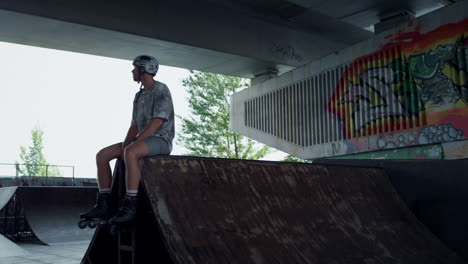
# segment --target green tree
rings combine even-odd
[[[21,162],[16,162],[16,164],[25,164],[24,167],[17,165],[18,171],[21,176],[56,176],[60,177],[63,174],[55,167],[50,167],[44,156],[42,151],[44,147],[43,141],[43,137],[44,133],[40,128],[36,127],[31,131],[32,141],[32,145],[27,148],[23,146],[20,146],[20,158]]]
[[[308,163],[312,163],[312,161],[311,160],[307,160],[301,159],[297,157],[291,155],[287,155],[283,160],[285,162],[295,162]]]
[[[183,84],[190,96],[188,103],[190,110],[190,114],[189,118],[179,117],[182,121],[182,132],[177,141],[190,151],[187,155],[210,157],[245,159],[259,159],[263,157],[271,151],[269,147],[262,145],[251,139],[246,138],[230,130],[230,118],[229,114],[230,108],[230,96],[237,91],[249,86],[249,81],[245,79],[217,74],[191,71],[191,75],[183,80]]]

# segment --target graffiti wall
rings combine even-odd
[[[468,141],[468,19],[466,13],[468,1],[461,1],[438,10],[392,30],[378,34],[372,38],[331,54],[269,80],[264,81],[231,96],[231,127],[234,131],[292,155],[305,159],[342,156],[375,151],[390,151],[385,154],[371,155],[376,158],[402,157],[429,158],[467,158]]]
[[[388,149],[377,151],[367,152],[335,157],[329,159],[399,159],[437,159],[444,159],[444,153],[443,148],[439,145],[424,145],[408,148],[400,148]]]
[[[364,149],[386,149],[416,145],[451,142],[464,139],[468,132],[468,18],[457,23],[447,24],[427,33],[421,33],[421,24],[409,23],[406,28],[385,37],[386,42],[377,52],[355,59],[347,70],[343,74],[330,101],[326,106],[327,110],[333,113],[341,122],[344,136],[351,143],[357,143],[356,150]],[[360,146],[360,140],[352,140],[370,135],[374,142],[365,141],[372,146]]]

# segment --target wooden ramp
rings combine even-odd
[[[142,187],[139,197],[139,214],[134,231],[113,236],[103,227],[99,227],[81,263],[243,263],[332,263],[336,264],[387,263],[464,263],[457,255],[448,249],[415,218],[399,197],[382,169],[327,165],[198,158],[188,157],[163,156],[143,159]],[[122,165],[118,163],[113,177],[122,178]],[[114,183],[114,192],[118,189]]]
[[[38,187],[20,186],[18,187],[10,187],[0,188],[0,215],[4,215],[1,210],[8,210],[5,207],[10,201],[14,199],[16,203],[15,208],[16,213],[11,217],[12,219],[4,218],[0,223],[0,232],[4,232],[9,221],[18,221],[23,218],[29,226],[33,234],[43,243],[47,245],[58,244],[82,242],[90,241],[93,235],[93,230],[88,230],[84,231],[79,229],[77,225],[79,214],[87,210],[93,205],[97,188],[93,187],[67,187],[59,186],[55,187],[45,186]],[[12,223],[16,225],[19,223]]]

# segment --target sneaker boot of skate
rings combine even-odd
[[[109,193],[98,193],[97,196],[96,203],[93,209],[92,209],[88,212],[84,213],[80,215],[80,218],[85,219],[109,219],[111,216],[111,197]]]
[[[134,197],[128,196],[122,200],[122,205],[119,209],[118,213],[112,218],[110,219],[110,223],[113,224],[121,224],[127,222],[129,222],[137,218],[136,217],[137,197]]]

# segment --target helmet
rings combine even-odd
[[[152,75],[155,75],[157,72],[159,67],[159,63],[158,62],[154,57],[145,55],[139,55],[141,56],[137,56],[133,61],[133,65],[145,68],[146,72]]]

